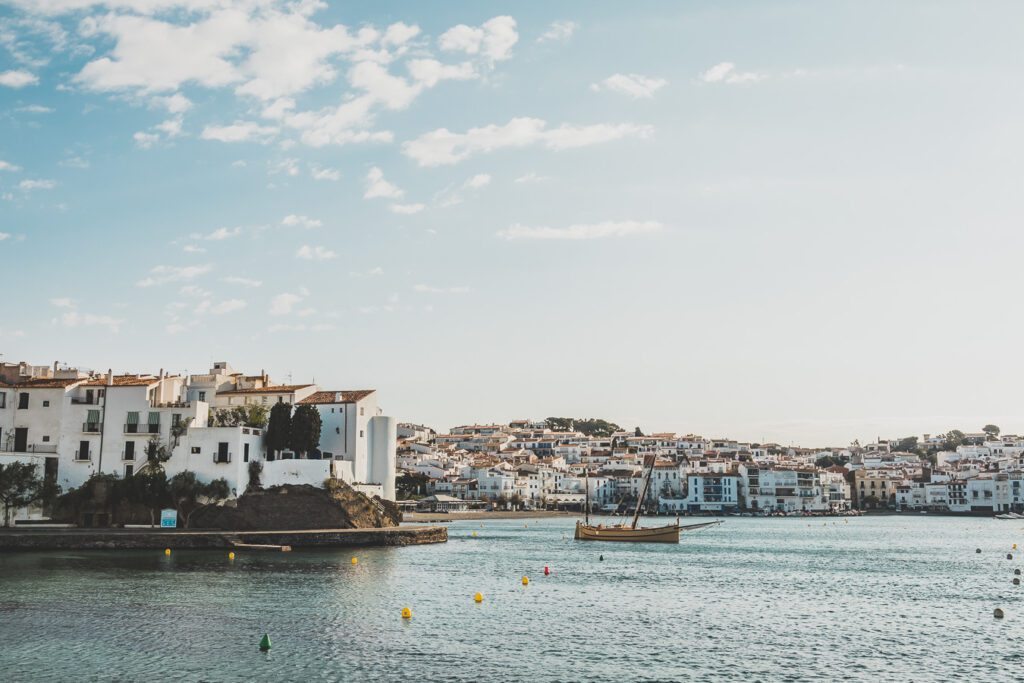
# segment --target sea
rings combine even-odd
[[[582,542],[572,540],[572,517],[451,522],[448,543],[426,546],[281,552],[237,551],[234,561],[223,551],[68,551],[0,554],[0,681],[642,681],[1007,681],[1024,679],[1024,587],[1011,583],[1024,564],[1024,521],[911,515],[841,518],[726,518],[722,525],[684,534],[679,545]],[[264,633],[272,640],[268,652],[258,649]]]

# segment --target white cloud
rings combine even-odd
[[[196,298],[207,298],[213,295],[211,292],[195,285],[185,285],[178,290],[180,295]]]
[[[272,333],[283,332],[312,332],[329,331],[335,329],[334,325],[326,323],[319,323],[311,325],[301,324],[294,324],[280,323],[269,326],[268,331]]]
[[[0,232],[0,242],[7,240],[11,237],[11,234],[9,233],[4,232]]]
[[[476,174],[466,181],[464,187],[474,189],[478,189],[487,186],[492,181],[492,176],[488,174]]]
[[[10,87],[16,89],[31,85],[36,85],[39,81],[38,77],[28,71],[22,70],[9,70],[0,72],[0,86]]]
[[[82,313],[72,310],[61,315],[59,322],[62,326],[71,328],[80,327],[105,327],[112,333],[117,334],[124,323],[124,319],[118,319],[108,315],[99,315],[87,313]]]
[[[299,215],[291,214],[284,217],[281,222],[281,225],[290,227],[317,228],[322,226],[322,220],[311,218],[304,215]]]
[[[182,132],[183,119],[179,116],[171,119],[168,119],[154,126],[155,129],[160,131],[169,137],[178,137]]]
[[[46,190],[54,189],[56,186],[56,182],[48,179],[27,179],[21,181],[18,186],[21,191]]]
[[[203,248],[196,245],[188,244],[183,247],[183,251],[186,253],[205,253],[207,250]]]
[[[420,28],[415,25],[408,25],[401,22],[396,22],[388,27],[384,35],[381,40],[382,44],[396,46],[403,45],[420,33]]]
[[[321,246],[302,245],[296,252],[296,257],[302,259],[319,261],[330,260],[336,258],[337,254],[333,251]]]
[[[73,156],[58,162],[59,166],[68,168],[85,169],[90,168],[90,162],[85,158],[78,156]]]
[[[422,284],[417,284],[412,287],[414,291],[422,293],[467,293],[472,290],[468,287],[463,286],[449,287],[439,287]]]
[[[291,313],[296,305],[304,300],[304,295],[291,293],[281,293],[272,298],[269,314],[275,316],[286,315]]]
[[[265,143],[278,133],[279,128],[270,126],[262,126],[252,121],[236,121],[232,124],[224,126],[209,125],[204,127],[200,135],[201,139],[225,142],[240,142],[253,141]]]
[[[149,149],[159,141],[159,135],[140,131],[133,134],[133,139],[136,145],[141,149]]]
[[[238,276],[229,276],[221,278],[224,283],[236,284],[247,287],[254,288],[262,287],[262,281]]]
[[[298,176],[300,172],[298,160],[293,158],[286,158],[281,160],[273,162],[268,162],[268,174],[273,175],[282,173],[288,176]]]
[[[601,81],[590,86],[593,91],[598,92],[605,91],[623,94],[635,99],[652,98],[656,91],[668,84],[666,79],[648,77],[638,74],[623,74],[617,73]]]
[[[735,64],[728,62],[722,62],[711,67],[700,75],[700,80],[707,83],[714,83],[737,84],[755,82],[765,77],[761,74],[750,72],[740,72],[736,71]]]
[[[654,132],[651,126],[628,123],[618,124],[597,124],[578,126],[563,124],[556,128],[547,128],[547,122],[541,119],[521,117],[512,119],[505,125],[492,124],[484,127],[470,129],[465,133],[454,133],[442,127],[403,144],[403,153],[423,166],[453,164],[479,153],[485,153],[504,148],[537,145],[556,150],[587,146],[629,137],[647,138]]]
[[[213,303],[211,300],[207,299],[199,303],[193,311],[197,314],[207,314],[220,315],[237,311],[246,308],[247,302],[240,299],[231,299]]]
[[[450,185],[435,196],[435,205],[442,208],[453,206],[462,203],[463,199],[462,193],[468,190],[477,190],[489,185],[492,179],[490,174],[483,173],[477,174],[469,178],[460,186],[454,189]]]
[[[41,114],[53,113],[55,110],[52,108],[40,105],[28,105],[17,108],[18,113],[19,112]]]
[[[16,172],[21,170],[20,167],[5,161],[0,160],[0,171]]]
[[[180,93],[175,93],[170,96],[159,96],[151,98],[151,104],[165,109],[171,114],[181,114],[189,110],[193,105],[192,101],[188,98]]]
[[[65,297],[59,298],[51,298],[48,302],[52,305],[59,308],[71,308],[75,305],[72,299]]]
[[[551,179],[550,177],[538,175],[536,172],[531,171],[514,179],[514,182],[522,184],[543,182]]]
[[[438,44],[442,51],[451,52],[461,52],[472,55],[480,55],[491,61],[502,61],[511,57],[511,50],[518,40],[518,34],[516,30],[516,22],[511,16],[498,16],[487,21],[477,28],[462,24],[455,26],[445,32],[439,37]]]
[[[578,22],[567,20],[553,21],[548,28],[537,40],[538,43],[551,42],[565,42],[572,36],[579,27]]]
[[[319,181],[337,181],[341,179],[341,172],[332,168],[321,168],[317,166],[312,166],[310,170],[310,174],[313,179]]]
[[[508,228],[497,233],[501,237],[508,240],[526,239],[531,240],[582,240],[632,236],[648,234],[659,231],[664,227],[661,223],[653,221],[607,221],[602,223],[590,224],[576,224],[563,228],[555,228],[544,226],[531,227],[518,224],[514,224]]]
[[[451,65],[442,63],[434,59],[415,59],[408,62],[407,67],[412,78],[427,88],[433,87],[443,80],[471,80],[477,78],[478,74],[472,63],[467,62]]]
[[[150,275],[136,283],[138,287],[146,287],[184,280],[190,280],[207,273],[212,269],[212,265],[188,266],[172,266],[160,265],[150,269]]]
[[[410,215],[418,213],[425,209],[425,205],[421,203],[404,204],[394,203],[390,208],[392,212],[405,215]]]
[[[189,238],[195,240],[214,241],[221,241],[239,236],[243,233],[243,227],[238,227],[230,228],[222,227],[206,234],[196,233],[192,233]]]
[[[364,198],[369,199],[376,198],[399,199],[404,195],[404,191],[391,183],[384,179],[383,171],[378,167],[372,167],[369,171],[366,178],[367,188],[364,194]]]
[[[377,266],[364,272],[350,272],[350,277],[366,277],[379,276],[384,274],[384,270],[381,266]]]

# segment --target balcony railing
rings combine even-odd
[[[225,453],[218,453],[213,453],[213,462],[216,464],[226,464],[231,462],[232,457],[232,453],[229,452]]]
[[[71,397],[71,403],[75,405],[99,405],[100,403],[99,397],[94,396],[92,397]]]
[[[82,432],[87,433],[99,433],[103,430],[100,423],[93,423],[87,422],[82,424]]]
[[[151,424],[130,424],[126,423],[124,426],[124,433],[129,434],[160,434],[160,427],[159,423]]]
[[[57,446],[50,444],[27,444],[23,450],[17,450],[13,444],[7,445],[0,445],[0,452],[13,453],[28,453],[51,454],[57,453]]]
[[[87,461],[91,460],[91,450],[87,450],[83,451],[79,450],[75,450],[75,461]]]

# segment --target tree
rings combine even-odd
[[[896,449],[898,452],[917,453],[919,452],[918,437],[914,436],[910,436],[900,439],[896,444]]]
[[[836,466],[841,466],[847,464],[850,459],[846,456],[834,456],[826,455],[818,458],[815,463],[817,467],[826,468]]]
[[[160,465],[170,459],[171,453],[166,446],[162,445],[157,436],[153,436],[147,443],[145,448],[145,452],[147,459],[146,465],[151,467]]]
[[[163,467],[158,464],[153,464],[144,471],[137,473],[125,480],[125,498],[130,502],[147,508],[149,512],[151,525],[156,525],[156,512],[170,505],[172,501],[169,488],[169,484]]]
[[[173,504],[178,512],[184,518],[184,527],[189,529],[191,518],[195,511],[208,506],[216,504],[228,498],[230,494],[229,486],[224,478],[220,478],[205,484],[199,481],[194,473],[186,470],[175,475],[168,483],[168,491]]]
[[[963,444],[965,440],[965,436],[963,432],[959,430],[952,430],[945,435],[945,439],[941,448],[946,451],[955,451],[957,447]]]
[[[429,476],[423,473],[405,471],[401,477],[396,478],[396,497],[399,499],[408,499],[417,495],[423,495],[430,480]]]
[[[172,424],[170,428],[170,435],[173,440],[174,448],[179,445],[181,436],[186,434],[190,425],[194,418],[190,417],[186,419],[182,419],[177,422]]]
[[[268,454],[275,454],[289,446],[291,442],[292,422],[292,405],[278,402],[271,409],[265,435],[265,441]]]
[[[211,415],[212,426],[219,427],[236,427],[240,426],[263,429],[266,425],[268,412],[266,406],[253,404],[214,410]]]
[[[246,491],[260,490],[262,488],[261,477],[263,470],[263,463],[258,460],[251,460],[248,467],[249,479]]]
[[[30,463],[13,462],[7,465],[0,464],[0,500],[4,505],[3,526],[10,526],[12,522],[11,518],[11,511],[21,507],[29,505],[41,499],[44,493],[44,480],[38,473],[38,466]]]
[[[635,429],[635,436],[638,437],[643,437],[644,435],[640,427],[638,425]]]
[[[310,453],[317,450],[319,446],[322,426],[319,412],[313,405],[299,405],[292,417],[290,447],[297,453]]]
[[[1001,431],[999,427],[993,424],[987,424],[981,429],[985,434],[992,438],[998,437]]]

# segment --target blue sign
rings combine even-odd
[[[161,528],[176,528],[177,524],[177,511],[174,509],[162,509],[160,523]]]

